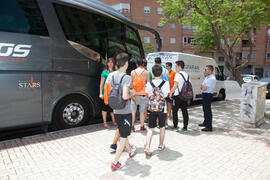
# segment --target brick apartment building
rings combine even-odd
[[[182,25],[176,22],[169,24],[161,24],[160,19],[162,16],[162,9],[159,5],[156,0],[100,0],[105,3],[109,5],[115,9],[123,14],[132,21],[152,28],[158,31],[161,37],[162,41],[162,51],[172,51],[181,52],[195,54],[194,45],[190,42],[195,36],[193,32],[196,27],[186,26]],[[258,75],[261,77],[270,77],[270,27],[263,27],[255,30],[255,38],[256,44],[254,48],[251,61],[247,69],[246,69],[241,73],[246,73],[248,74],[253,73]],[[235,50],[237,54],[235,58],[235,63],[240,64],[242,60],[246,58],[248,54],[248,41],[242,39],[242,42],[238,44]],[[199,55],[208,56],[214,58],[217,62],[225,75],[230,76],[230,73],[225,67],[224,57],[220,53],[216,52],[212,52],[205,54],[201,54]],[[154,46],[154,39],[153,35],[147,32],[140,32],[146,43],[152,43]]]

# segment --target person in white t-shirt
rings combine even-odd
[[[165,101],[165,98],[168,97],[170,90],[169,82],[167,81],[162,80],[161,76],[162,74],[162,67],[159,65],[154,65],[152,68],[152,72],[155,78],[151,81],[146,84],[146,91],[148,98],[148,102],[149,108],[148,106],[149,113],[148,126],[149,128],[147,133],[146,142],[146,146],[144,151],[146,155],[152,155],[152,151],[150,150],[150,146],[154,129],[157,125],[157,120],[159,120],[160,134],[158,150],[162,151],[165,147],[163,143],[164,142],[165,132],[165,123],[167,114],[166,113],[167,109]],[[165,102],[163,103],[158,103],[158,108],[156,109],[155,110],[157,104],[151,104],[150,96],[153,95],[153,89],[156,87],[160,88],[158,90],[160,91],[154,91],[159,93],[156,97],[160,97],[160,99],[158,100],[162,100]],[[159,105],[162,104],[162,106]]]
[[[174,127],[172,127],[176,130],[178,130],[178,112],[179,108],[181,108],[183,117],[183,126],[182,131],[187,132],[189,117],[187,109],[187,101],[184,101],[179,98],[179,92],[181,92],[182,87],[185,81],[186,80],[190,77],[189,76],[184,70],[184,66],[185,66],[183,61],[176,61],[176,65],[175,68],[177,73],[176,74],[174,80],[174,85],[170,93],[170,99],[173,95],[174,102],[173,111],[173,121]]]

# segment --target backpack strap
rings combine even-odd
[[[163,80],[158,87],[161,89],[161,88],[165,83],[166,81]]]
[[[126,74],[124,74],[121,79],[119,84],[121,84],[123,79]]]
[[[188,82],[189,80],[189,74],[187,80],[185,79],[183,74],[182,73],[178,73],[181,75],[185,82]]]
[[[141,76],[143,74],[145,70],[144,69],[141,73]]]
[[[162,81],[158,87],[161,89],[161,88],[165,83],[167,81],[162,80]],[[154,82],[150,81],[151,86],[154,88],[157,87],[152,83]]]
[[[150,83],[153,89],[154,88],[156,87],[151,80]]]
[[[185,83],[187,83],[189,80],[189,74],[187,79],[186,81],[183,74],[179,72],[179,73],[182,77],[183,78]],[[180,96],[181,91],[179,90],[179,86],[177,88]]]
[[[124,74],[121,78],[120,82],[118,83],[121,84],[123,79],[126,74]],[[114,79],[114,75],[112,75],[112,80],[114,86],[115,84]]]

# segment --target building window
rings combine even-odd
[[[220,56],[218,58],[219,63],[220,62],[224,62],[224,57]]]
[[[267,31],[267,35],[270,36],[270,28],[268,28]]]
[[[176,38],[170,38],[170,44],[175,44],[176,42]]]
[[[188,31],[194,31],[196,28],[196,26],[187,26],[182,24],[182,29]]]
[[[130,13],[130,4],[126,3],[119,3],[121,4],[117,4],[110,6],[113,8],[118,11],[122,13]]]
[[[247,57],[249,53],[247,52],[242,52],[242,57],[243,59],[247,59]],[[256,57],[256,53],[252,53],[251,55],[251,59],[255,59]]]
[[[163,8],[157,8],[157,14],[158,14],[162,15],[163,11]]]
[[[172,29],[176,29],[176,25],[175,24],[171,24],[170,27]]]
[[[193,37],[183,37],[183,44],[186,45],[194,45],[196,44],[191,41],[195,38]]]
[[[265,58],[268,60],[270,60],[270,52],[269,52],[265,54]]]
[[[269,48],[270,48],[270,40],[267,40],[266,47]]]
[[[150,14],[150,7],[146,6],[144,6],[144,13],[146,14]]]
[[[149,44],[150,42],[150,37],[144,37],[144,39],[145,43]]]
[[[149,27],[150,27],[150,22],[149,21],[145,21],[144,24],[144,26]]]
[[[241,53],[236,53],[235,58],[237,60],[243,59],[242,58],[242,53],[240,52]]]
[[[249,40],[242,40],[242,47],[249,47],[250,43]]]
[[[0,12],[1,12],[0,19],[0,31],[2,31],[20,33],[36,35],[48,36],[49,35],[37,2],[35,1],[37,0],[14,0],[10,1],[6,1],[3,3],[1,3]]]
[[[163,28],[164,24],[158,23],[157,28],[161,28],[159,29]]]

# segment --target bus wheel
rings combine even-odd
[[[69,96],[61,101],[57,106],[55,109],[54,114],[54,122],[57,129],[63,129],[75,127],[79,126],[85,123],[89,118],[90,114],[90,110],[88,102],[81,96]]]
[[[224,89],[221,89],[218,95],[217,100],[222,101],[220,100],[225,100],[226,96],[225,91]]]

